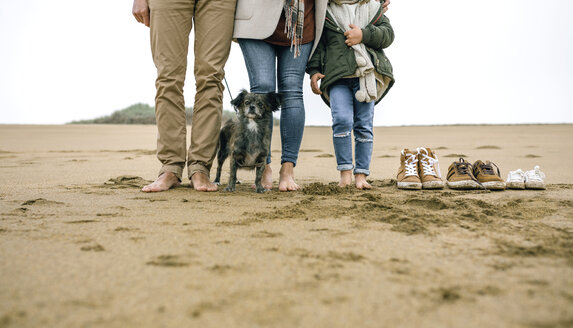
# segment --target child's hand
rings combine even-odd
[[[383,13],[387,13],[386,12],[388,9],[388,5],[390,4],[390,0],[385,0],[382,6],[383,6]]]
[[[352,24],[348,24],[351,29],[351,30],[345,32],[344,35],[347,39],[346,38],[345,44],[350,47],[351,46],[361,43],[363,37],[361,28],[356,25]]]
[[[314,94],[321,95],[322,93],[318,86],[318,80],[319,80],[325,77],[326,76],[320,73],[315,73],[311,78],[311,88]]]

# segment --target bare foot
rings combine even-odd
[[[295,183],[294,178],[294,164],[290,162],[284,162],[281,167],[279,174],[279,191],[295,191],[300,189],[299,185]]]
[[[370,184],[366,181],[366,175],[362,174],[355,174],[355,180],[356,188],[361,189],[361,190],[366,189],[368,190],[372,188]]]
[[[168,190],[179,185],[181,183],[174,173],[167,171],[162,174],[152,183],[143,187],[142,190],[144,192],[159,192]]]
[[[261,181],[263,188],[268,190],[272,190],[273,185],[272,182],[272,170],[270,164],[266,164],[265,167]],[[252,190],[256,188],[255,184],[252,184],[251,186]]]
[[[192,175],[191,180],[191,186],[197,191],[211,192],[216,191],[218,190],[218,186],[210,181],[208,177],[204,173],[200,172],[197,172]]]
[[[351,184],[352,182],[352,171],[350,170],[342,170],[344,171],[340,171],[340,181],[338,185],[338,186],[342,187],[346,187],[346,186]]]

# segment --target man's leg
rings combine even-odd
[[[155,182],[143,188],[144,192],[153,192],[167,190],[179,184],[185,164],[186,154],[186,127],[183,89],[186,71],[189,36],[192,27],[193,5],[192,1],[174,3],[167,0],[149,0],[150,11],[151,15],[150,19],[151,47],[153,59],[157,70],[156,89],[156,118],[158,131],[157,148],[157,157],[163,165]]]
[[[218,187],[209,180],[210,170],[216,153],[221,125],[222,110],[224,67],[229,55],[232,37],[236,1],[231,0],[196,1],[194,21],[195,25],[195,41],[194,45],[195,57],[194,69],[196,84],[196,92],[192,123],[191,142],[188,154],[188,173],[193,186],[196,190],[205,191],[216,191]]]

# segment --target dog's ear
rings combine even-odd
[[[273,112],[279,110],[282,104],[283,100],[283,95],[279,93],[273,92],[269,92],[271,93],[267,93],[267,101],[270,105],[270,107]]]
[[[242,89],[238,96],[235,98],[231,100],[231,105],[234,107],[235,111],[238,111],[238,109],[242,104],[244,100],[244,99],[248,92],[244,89]]]

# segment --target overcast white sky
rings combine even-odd
[[[536,1],[532,0],[469,1],[465,0],[393,0],[388,15],[396,33],[396,41],[387,51],[397,82],[386,98],[376,107],[375,125],[402,125],[472,123],[573,123],[573,6],[573,0]],[[155,68],[150,55],[148,29],[134,20],[131,14],[132,0],[81,1],[77,0],[0,0],[0,123],[37,124],[58,124],[105,115],[138,102],[153,104],[155,92]],[[239,47],[234,43],[226,69],[227,77],[233,96],[242,88],[248,89],[248,78]],[[330,110],[309,89],[307,76],[305,84],[306,125],[331,125]],[[187,106],[192,106],[194,93],[193,69],[189,66],[185,91]],[[225,90],[224,108],[230,109],[230,97]],[[189,63],[193,63],[191,50]]]

